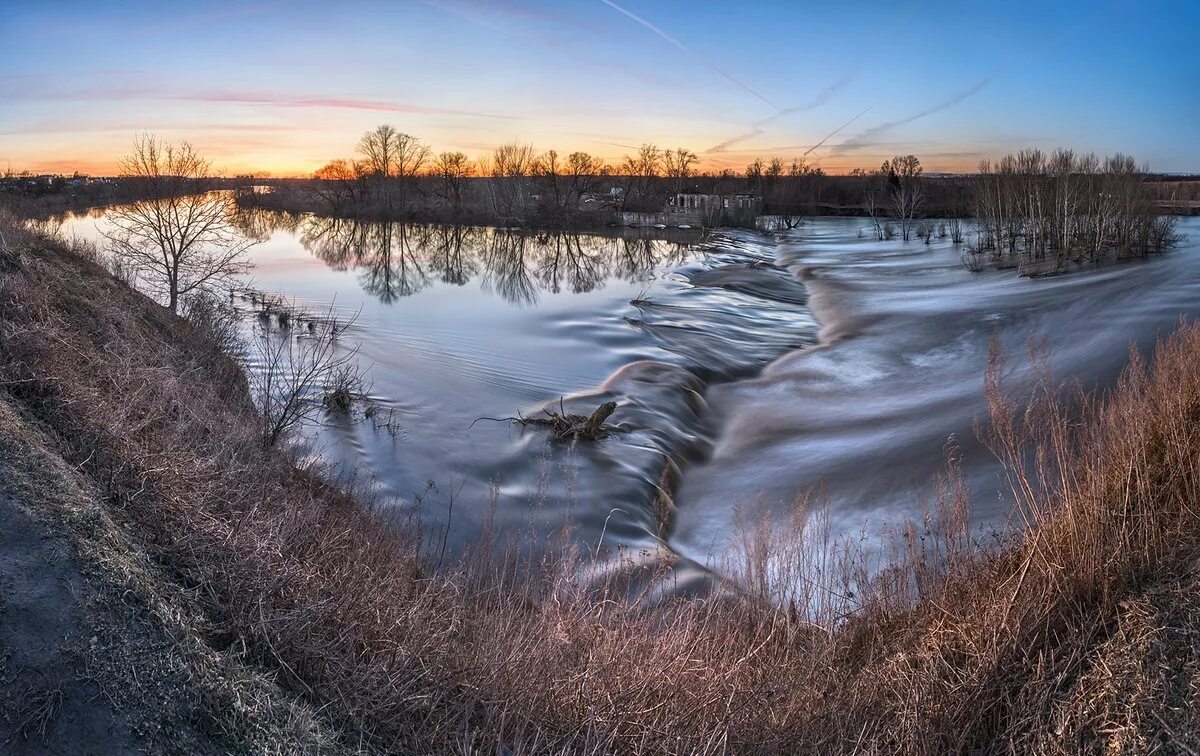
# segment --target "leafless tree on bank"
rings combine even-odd
[[[647,144],[641,146],[636,156],[626,155],[621,166],[621,171],[625,176],[621,201],[623,209],[632,210],[658,210],[661,204],[655,196],[654,188],[663,168],[663,151],[655,145]]]
[[[360,202],[365,198],[367,169],[363,162],[354,162],[342,159],[337,159],[329,162],[314,173],[315,181],[311,191],[335,214],[341,214],[350,211],[356,202]]]
[[[136,268],[139,281],[153,294],[164,298],[172,312],[178,312],[181,298],[202,289],[217,287],[248,268],[245,252],[256,242],[241,235],[231,222],[231,200],[212,191],[217,186],[210,162],[202,157],[186,142],[175,145],[148,135],[136,139],[133,152],[119,162],[124,179],[136,185],[140,200],[114,208],[108,213],[112,228],[104,233],[115,255]]]
[[[525,218],[528,205],[529,176],[534,168],[535,160],[534,147],[530,145],[513,142],[501,146],[495,149],[491,157],[481,161],[480,174],[492,177],[493,181],[489,185],[493,212],[503,218],[519,222]]]
[[[443,152],[438,155],[433,164],[433,174],[438,178],[438,187],[436,194],[441,200],[449,204],[455,213],[461,211],[462,207],[464,182],[471,174],[471,168],[470,161],[463,152]]]
[[[664,172],[668,179],[672,179],[672,190],[677,194],[683,191],[685,182],[693,175],[693,166],[698,162],[698,157],[694,152],[681,147],[674,150],[669,150],[663,153]]]
[[[542,206],[554,213],[560,213],[564,210],[566,197],[562,180],[564,167],[557,151],[552,149],[545,152],[534,161],[532,171],[538,182]]]
[[[567,169],[569,176],[568,196],[574,207],[578,208],[582,202],[585,195],[593,191],[602,177],[607,176],[610,170],[600,158],[594,157],[585,152],[578,151],[570,154],[567,160]]]
[[[416,137],[399,131],[386,123],[363,135],[358,146],[366,171],[372,178],[372,184],[387,212],[393,212],[397,206],[404,209],[407,205],[417,178],[430,156],[430,149]]]

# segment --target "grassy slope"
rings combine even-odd
[[[621,600],[604,601],[554,572],[529,581],[498,570],[463,569],[439,578],[423,578],[404,541],[283,456],[262,452],[241,374],[191,327],[51,241],[30,237],[0,252],[0,431],[9,462],[42,455],[29,480],[24,504],[73,539],[76,556],[108,602],[130,587],[117,622],[143,622],[149,636],[171,641],[184,697],[202,702],[197,714],[170,726],[256,751],[347,748],[439,752],[499,744],[531,751],[793,752],[804,749],[923,753],[929,750],[1144,750],[1197,748],[1200,609],[1193,569],[1200,524],[1200,359],[1200,330],[1187,326],[1163,349],[1152,371],[1135,367],[1116,396],[1084,408],[1089,422],[1076,427],[1048,400],[1017,416],[994,386],[996,442],[1032,527],[998,553],[980,552],[948,530],[951,570],[924,569],[919,548],[905,568],[878,581],[854,602],[855,616],[833,635],[749,595],[738,598],[671,603],[650,614]],[[47,497],[42,470],[59,469],[83,494]],[[1020,469],[1030,439],[1042,450],[1042,470]],[[796,555],[786,548],[761,555],[764,564]],[[1039,474],[1057,483],[1045,490],[1025,485]],[[119,706],[127,712],[147,708],[133,699]]]
[[[333,739],[323,736],[307,710],[285,696],[267,679],[206,645],[193,597],[165,578],[108,513],[98,485],[62,458],[62,446],[8,398],[0,402],[0,516],[5,520],[6,596],[10,601],[0,616],[0,636],[10,641],[4,651],[10,674],[0,675],[5,726],[0,733],[4,753],[242,753],[327,751]]]

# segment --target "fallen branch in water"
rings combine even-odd
[[[515,417],[498,418],[492,417],[481,417],[472,422],[471,427],[480,420],[489,420],[499,422],[509,422],[522,425],[535,425],[549,427],[556,441],[579,439],[593,441],[602,439],[613,433],[622,432],[620,428],[604,423],[613,414],[617,406],[616,402],[610,401],[603,403],[589,415],[566,414],[560,399],[560,408],[558,412],[548,409],[543,410],[543,415],[529,417],[519,414]]]

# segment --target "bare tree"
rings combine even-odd
[[[672,151],[667,151],[663,153],[664,174],[673,181],[673,191],[677,194],[683,191],[684,182],[693,174],[692,168],[698,160],[697,154],[685,148],[677,148]]]
[[[654,196],[654,188],[656,180],[661,174],[663,166],[663,151],[655,145],[643,144],[635,156],[625,156],[620,170],[625,174],[626,181],[622,197],[622,204],[625,209],[640,210],[656,209],[661,205],[660,198]]]
[[[1072,262],[1095,262],[1108,253],[1120,257],[1141,256],[1171,248],[1178,240],[1172,220],[1158,213],[1144,187],[1145,168],[1140,168],[1134,159],[1121,153],[1102,160],[1093,154],[1079,155],[1070,150],[1058,150],[1048,156],[1039,149],[1027,149],[1002,157],[998,162],[981,162],[972,207],[979,230],[978,250],[991,252],[991,261],[999,267],[1014,267],[1029,272],[1060,269]]]
[[[574,208],[578,208],[585,194],[593,191],[600,177],[606,174],[608,170],[602,159],[592,156],[584,152],[578,151],[570,154],[567,161],[567,170],[570,178],[568,194]]]
[[[891,188],[890,197],[894,216],[900,221],[902,239],[908,242],[911,238],[914,221],[925,204],[926,196],[920,180],[923,169],[918,158],[912,155],[894,157],[891,161],[884,161],[880,171],[886,177]]]
[[[143,199],[114,208],[108,215],[112,226],[105,233],[115,256],[136,268],[138,281],[152,293],[165,299],[172,312],[178,312],[181,298],[199,290],[219,286],[249,267],[245,252],[256,242],[239,233],[232,223],[229,198],[213,191],[217,186],[210,162],[202,157],[186,142],[174,145],[145,134],[137,139],[132,153],[120,161],[121,173]]]
[[[884,230],[880,223],[880,216],[887,186],[885,176],[880,172],[869,172],[863,169],[853,169],[851,175],[864,179],[865,183],[863,194],[863,208],[871,219],[873,231],[878,240],[883,240],[885,236]]]
[[[556,150],[551,149],[541,155],[534,161],[532,171],[538,179],[541,186],[542,198],[542,204],[547,205],[556,210],[562,209],[564,196],[561,179],[563,166]]]
[[[496,147],[490,159],[481,160],[481,173],[492,176],[492,180],[489,185],[494,212],[508,219],[519,221],[524,220],[527,207],[529,175],[535,164],[535,153],[532,145],[513,142]]]
[[[390,213],[396,209],[397,201],[401,210],[407,207],[410,192],[417,176],[430,157],[430,149],[416,137],[399,131],[386,123],[363,135],[358,146],[367,173],[373,177],[373,183],[383,203],[385,212]]]
[[[443,152],[434,160],[433,171],[438,180],[437,194],[443,201],[448,202],[456,213],[462,209],[462,191],[464,182],[471,174],[471,168],[470,161],[463,152]]]
[[[366,170],[364,164],[336,158],[314,172],[311,192],[335,214],[341,214],[362,198]]]

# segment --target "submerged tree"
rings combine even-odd
[[[1104,256],[1139,257],[1170,248],[1178,242],[1172,219],[1159,213],[1144,186],[1146,168],[1140,168],[1132,157],[1120,154],[1102,159],[1093,154],[1080,155],[1070,150],[1058,150],[1049,155],[1035,148],[1007,155],[996,162],[983,161],[976,183],[972,211],[977,220],[978,234],[977,253],[989,252],[992,262],[1001,267],[1027,266],[1030,271],[1057,270],[1069,263],[1094,262]]]
[[[239,233],[232,223],[230,199],[213,191],[218,186],[210,163],[185,142],[175,146],[147,134],[137,139],[132,153],[120,161],[121,174],[141,199],[110,211],[111,228],[104,233],[118,258],[135,268],[138,281],[154,294],[164,298],[172,312],[177,312],[182,298],[194,292],[219,286],[249,267],[244,252],[256,242]]]
[[[881,172],[887,179],[890,189],[890,197],[893,214],[900,224],[902,239],[907,242],[911,239],[913,224],[924,206],[926,197],[921,181],[922,167],[918,158],[912,155],[894,157],[892,160],[883,162]]]

